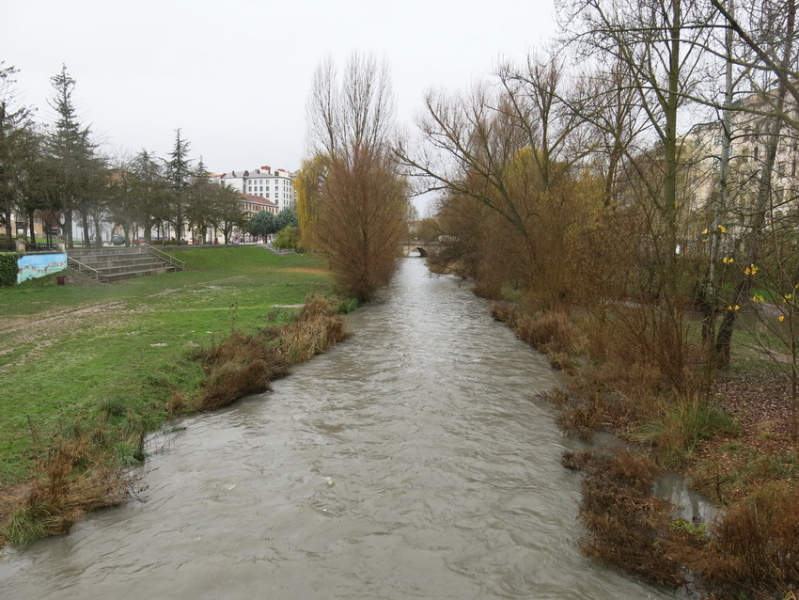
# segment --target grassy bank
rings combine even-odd
[[[0,487],[8,491],[30,481],[33,474],[42,472],[58,453],[64,451],[75,462],[92,462],[91,453],[100,448],[105,457],[118,465],[132,464],[141,459],[140,443],[143,433],[155,429],[173,414],[200,409],[204,391],[201,384],[210,368],[203,360],[203,352],[222,344],[235,331],[242,336],[288,323],[309,294],[329,292],[329,278],[321,260],[313,255],[276,256],[256,246],[179,253],[193,270],[129,280],[113,285],[100,285],[71,274],[66,286],[57,286],[51,277],[0,290],[0,376],[3,400],[0,404]]]

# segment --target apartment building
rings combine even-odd
[[[233,171],[211,176],[212,181],[222,185],[226,185],[243,194],[268,200],[276,205],[278,212],[286,208],[293,208],[296,204],[296,192],[294,188],[294,173],[281,169],[273,169],[269,166],[263,166],[258,169],[239,171]]]
[[[772,110],[762,95],[751,94],[739,100],[731,113],[731,143],[728,176],[728,194],[726,210],[730,216],[732,226],[738,228],[746,226],[746,215],[750,213],[757,194],[767,156],[767,147],[770,137],[768,129],[774,123],[765,116]],[[692,211],[710,210],[719,199],[721,154],[724,139],[721,118],[715,121],[695,125],[685,137],[683,161],[692,173],[693,187],[690,197]],[[771,175],[767,222],[773,222],[785,217],[799,214],[799,173],[796,166],[799,161],[799,131],[783,124],[778,139],[777,151]]]

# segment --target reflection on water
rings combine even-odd
[[[720,511],[712,505],[697,492],[688,486],[686,480],[682,475],[672,472],[667,472],[660,478],[655,487],[654,493],[657,497],[668,501],[675,506],[673,513],[675,517],[681,518],[687,521],[704,522],[711,524],[716,523],[720,516]]]
[[[667,598],[669,593],[634,582],[579,555],[575,548],[580,479],[558,463],[565,444],[547,405],[537,402],[535,395],[555,384],[545,360],[488,317],[487,305],[451,278],[430,276],[419,259],[405,259],[386,301],[364,308],[348,318],[356,336],[328,354],[295,369],[293,376],[275,383],[274,390],[218,412],[185,420],[186,430],[177,434],[146,464],[147,501],[96,513],[65,537],[42,541],[0,560],[0,587],[4,599],[55,598],[370,598]]]

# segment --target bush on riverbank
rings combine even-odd
[[[547,312],[535,315],[526,314],[521,312],[511,305],[496,304],[492,309],[492,315],[494,319],[503,322],[511,328],[519,338],[540,352],[547,355],[553,368],[571,374],[575,373],[577,369],[576,365],[572,358],[582,347],[584,343],[583,335],[569,320],[566,314],[559,312]]]
[[[627,319],[628,333],[644,323],[636,307],[608,310],[599,308],[592,313],[573,311],[569,323],[580,330],[584,344],[568,346],[571,362],[581,367],[561,388],[546,395],[558,411],[557,422],[567,434],[588,439],[595,430],[606,430],[638,444],[649,457],[631,458],[623,454],[571,455],[564,458],[565,467],[582,469],[584,476],[580,515],[587,532],[580,545],[584,553],[655,583],[677,588],[690,579],[694,587],[715,598],[783,598],[798,588],[799,513],[794,509],[799,501],[799,455],[790,434],[789,382],[774,372],[764,374],[764,361],[756,357],[742,362],[741,373],[726,373],[710,386],[696,341],[690,336],[677,344],[691,370],[681,378],[684,390],[675,389],[674,366],[680,363],[668,363],[669,338],[662,339],[663,349],[649,348],[656,338],[643,326],[638,342],[630,345],[628,335],[614,326],[618,318]],[[652,475],[663,467],[689,468],[693,483],[726,508],[717,525],[672,518],[669,505],[654,498]],[[501,303],[492,310],[495,317],[517,330],[519,322],[533,323],[543,317],[524,316],[513,304]],[[530,334],[518,337],[545,351],[547,346]]]
[[[589,533],[581,539],[581,549],[585,554],[637,575],[646,581],[671,587],[682,585],[685,581],[678,563],[670,560],[662,542],[666,539],[671,520],[668,503],[655,499],[651,493],[656,478],[663,471],[652,460],[642,455],[636,456],[626,451],[617,451],[612,453],[590,452],[564,454],[563,464],[568,468],[581,470],[583,474],[580,519]]]
[[[713,528],[710,540],[703,552],[697,556],[692,565],[706,583],[719,591],[717,598],[739,598],[738,590],[747,589],[756,598],[773,598],[776,592],[787,599],[788,594],[799,589],[799,489],[795,482],[770,482],[752,493],[739,504],[729,509],[720,523]]]
[[[287,325],[262,329],[250,334],[235,330],[219,344],[196,353],[196,358],[202,361],[207,376],[202,385],[204,391],[200,400],[199,411],[212,411],[228,405],[245,396],[266,391],[270,381],[288,374],[290,365],[305,361],[325,352],[332,346],[348,338],[343,321],[337,313],[337,305],[327,298],[312,294],[307,297],[305,304],[297,316]]]
[[[581,550],[587,555],[634,574],[649,582],[674,588],[685,585],[689,575],[696,586],[716,599],[758,598],[763,600],[786,597],[799,586],[799,555],[796,551],[799,538],[799,513],[795,510],[799,500],[799,488],[792,482],[772,482],[748,495],[743,501],[730,508],[718,523],[712,525],[673,518],[670,504],[652,497],[653,481],[663,470],[648,457],[624,451],[564,453],[563,466],[583,472],[580,519],[588,532],[581,541]]]
[[[23,544],[38,538],[66,533],[85,513],[104,507],[117,506],[126,502],[136,491],[138,475],[130,470],[118,467],[114,457],[113,436],[104,426],[83,433],[77,424],[73,430],[64,434],[50,449],[40,467],[38,475],[17,498],[6,498],[5,507],[0,506],[0,517],[5,510],[9,517],[0,530],[0,547],[4,539],[15,545]]]

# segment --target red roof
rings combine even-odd
[[[242,199],[252,203],[259,204],[266,206],[274,207],[278,207],[278,204],[274,202],[269,199],[264,198],[260,196],[249,194],[241,192],[238,192]]]

